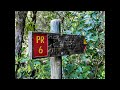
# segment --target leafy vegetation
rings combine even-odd
[[[36,31],[49,32],[50,30],[50,21],[53,19],[59,18],[59,19],[63,20],[61,27],[61,33],[66,34],[72,34],[81,35],[85,36],[87,43],[87,48],[85,52],[85,53],[62,56],[62,78],[65,79],[105,79],[105,12],[103,11],[37,11],[36,18],[36,23],[35,25]],[[32,60],[29,59],[28,54],[28,31],[32,31],[34,30],[33,27],[34,23],[33,23],[31,18],[32,12],[30,11],[29,10],[27,16],[25,24],[24,38],[23,36],[24,41],[22,44],[22,52],[21,57],[19,57],[15,56],[15,66],[16,78],[19,79],[50,79],[50,60],[48,56],[48,58],[44,58]],[[64,20],[63,18],[64,16]]]

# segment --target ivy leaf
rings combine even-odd
[[[81,67],[79,66],[77,70],[75,71],[79,73],[80,72],[81,73],[83,71]]]
[[[27,47],[22,47],[22,53],[26,48]]]
[[[75,73],[72,73],[70,77],[70,78],[74,78],[73,79],[78,77],[79,76]]]
[[[72,31],[71,30],[67,30],[63,32],[66,34],[72,34]]]
[[[73,64],[68,64],[66,68],[67,68],[70,73],[73,69]]]
[[[91,41],[97,41],[98,39],[98,35],[95,36],[90,38]]]
[[[26,62],[30,59],[28,58],[23,58],[23,60],[22,58],[20,62],[22,62],[20,63]]]
[[[40,62],[38,61],[34,61],[34,64],[39,65],[40,65]]]
[[[28,74],[31,70],[31,68],[29,64],[28,67]]]
[[[83,76],[81,75],[80,74],[79,79],[83,79]]]
[[[91,35],[94,33],[91,33],[87,34],[86,39],[88,43],[91,39]]]
[[[92,18],[96,20],[97,18],[96,13],[93,13],[92,16]]]
[[[93,29],[92,28],[94,27],[91,26],[90,27],[86,27],[82,29],[86,31]]]
[[[80,31],[75,31],[73,34],[77,35],[81,35]]]
[[[86,72],[90,70],[90,66],[87,66],[83,67],[83,72]]]
[[[67,56],[63,56],[62,59],[63,60],[66,65],[68,60]]]

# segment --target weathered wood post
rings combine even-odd
[[[51,79],[61,79],[62,77],[62,56],[57,56],[55,57],[50,57],[51,71]],[[60,19],[53,19],[55,20],[51,20],[50,25],[51,29],[50,30],[51,33],[60,33]]]

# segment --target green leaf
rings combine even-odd
[[[81,69],[80,65],[76,71],[78,73],[79,73],[83,72],[82,67]]]
[[[25,47],[23,47],[22,50],[22,52],[27,48]]]
[[[98,34],[97,36],[91,37],[91,39],[89,40],[96,41],[98,40]]]
[[[73,64],[68,64],[66,67],[70,73],[73,69]]]
[[[80,31],[75,31],[73,34],[77,35],[81,35]]]
[[[71,78],[77,78],[79,76],[75,73],[72,73],[71,76]]]
[[[83,72],[86,72],[90,70],[90,66],[87,66],[83,67]]]
[[[20,62],[22,63],[25,62],[29,60],[28,58],[23,58],[23,60],[22,58]]]
[[[91,26],[89,27],[82,28],[86,31],[90,30],[94,27]]]
[[[31,70],[31,68],[29,64],[28,67],[28,74]]]
[[[81,75],[80,74],[79,79],[83,79],[83,76]]]
[[[34,61],[34,64],[39,65],[40,65],[40,61]]]

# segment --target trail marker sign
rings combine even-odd
[[[43,34],[35,33],[33,35],[33,39],[32,44],[33,42],[32,46],[33,44],[33,57],[37,57],[35,58],[40,57],[48,56],[48,38],[47,34]]]
[[[62,34],[64,35],[54,33],[50,33],[36,32],[32,32],[30,31],[28,36],[29,38],[28,37],[29,51],[29,55],[31,59],[39,58],[44,57],[52,57],[66,55],[76,54],[83,53],[87,43],[86,42],[85,38],[83,36],[77,35],[72,35]]]

